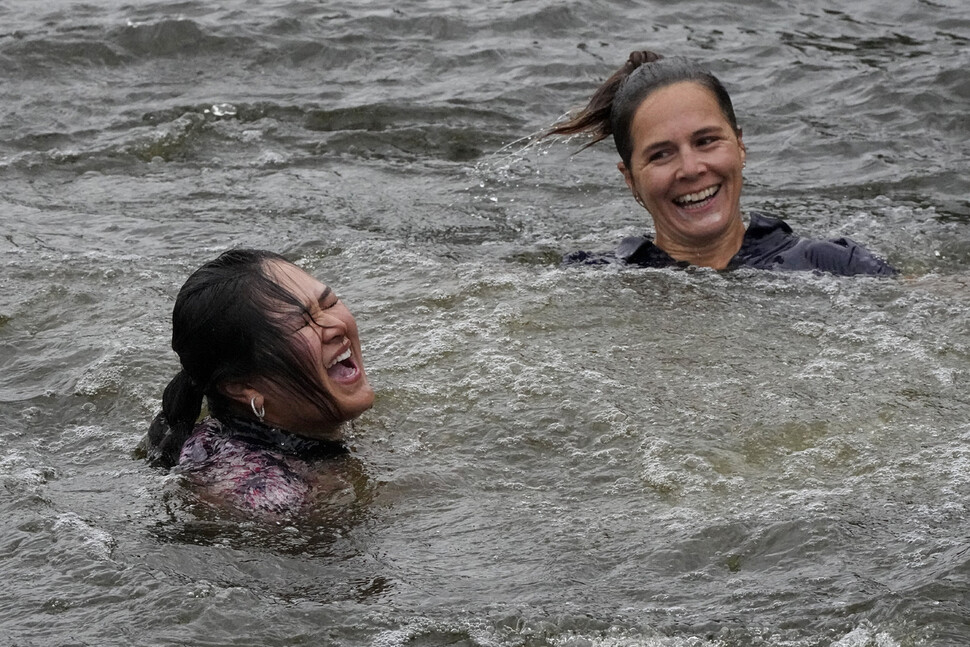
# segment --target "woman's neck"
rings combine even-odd
[[[229,435],[247,440],[274,449],[306,458],[329,456],[346,452],[346,446],[339,441],[324,439],[311,438],[282,429],[248,417],[238,416],[230,414],[219,418],[225,432]]]
[[[732,224],[728,230],[710,241],[678,241],[662,238],[658,235],[655,244],[675,260],[688,262],[692,265],[720,270],[726,268],[731,260],[741,248],[745,233],[745,225],[739,217]]]

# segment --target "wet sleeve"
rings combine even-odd
[[[604,265],[616,262],[617,260],[614,254],[607,252],[591,252],[579,250],[564,255],[562,261],[562,265]]]
[[[814,268],[823,271],[845,276],[863,275],[878,276],[895,276],[898,271],[864,247],[851,239],[843,237],[828,241],[815,241],[807,247],[806,251]]]

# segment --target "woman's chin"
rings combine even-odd
[[[717,211],[710,211],[702,213],[692,214],[681,221],[681,235],[683,239],[695,241],[699,244],[707,244],[720,238],[731,234],[735,227],[739,226],[743,229],[743,222],[739,217],[729,212]]]
[[[347,396],[342,398],[337,402],[337,406],[344,421],[348,421],[358,417],[373,406],[375,399],[375,393],[364,377],[361,385],[360,383],[352,396]]]

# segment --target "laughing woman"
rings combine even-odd
[[[593,94],[587,106],[572,118],[553,127],[549,134],[565,135],[592,133],[592,144],[612,136],[621,160],[617,165],[636,201],[651,214],[656,238],[642,237],[627,238],[620,243],[615,256],[628,263],[654,267],[695,265],[721,269],[744,267],[777,270],[813,270],[845,275],[893,275],[897,271],[851,239],[817,240],[799,238],[783,220],[761,213],[748,213],[749,224],[745,226],[740,204],[744,167],[747,153],[729,95],[719,80],[706,70],[687,60],[663,57],[650,51],[638,51]],[[581,251],[567,257],[567,261],[602,262]]]
[[[204,498],[247,511],[274,514],[296,510],[311,502],[323,482],[322,463],[343,453],[341,425],[371,408],[375,396],[365,375],[356,321],[333,290],[282,257],[271,252],[232,249],[195,271],[181,288],[174,307],[172,345],[183,367],[164,391],[162,409],[153,422],[145,442],[149,463],[182,473]],[[209,416],[199,422],[203,400],[207,401]]]

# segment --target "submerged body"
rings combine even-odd
[[[156,466],[177,471],[196,487],[204,499],[246,512],[277,513],[300,510],[322,493],[332,494],[341,481],[321,460],[347,453],[342,444],[344,424],[369,409],[375,399],[362,362],[359,334],[355,319],[331,288],[278,254],[261,250],[229,250],[196,270],[180,289],[173,312],[173,346],[183,367],[163,392],[162,408],[151,425],[144,444],[148,460]],[[208,402],[209,417],[198,423],[203,402]]]
[[[825,241],[798,238],[781,220],[761,215],[752,215],[750,227],[745,227],[740,203],[748,154],[730,96],[721,82],[709,71],[686,59],[667,59],[653,51],[632,51],[626,63],[602,84],[579,113],[552,128],[548,134],[570,135],[585,133],[595,136],[590,145],[611,136],[621,160],[616,164],[636,202],[649,213],[654,225],[654,236],[622,241],[617,256],[626,262],[655,267],[695,265],[720,270],[744,267],[779,270],[813,270],[845,275],[892,275],[897,271],[848,238]],[[568,255],[566,261],[604,262],[609,259],[578,252]]]
[[[894,276],[897,270],[856,242],[846,237],[824,240],[797,237],[787,223],[775,217],[755,212],[750,214],[750,223],[746,230],[739,251],[729,260],[725,269],[748,268],[782,271],[819,271],[844,276],[864,275]],[[617,247],[616,258],[627,263],[648,267],[688,266],[687,262],[677,260],[653,243],[651,238],[645,236],[625,238]],[[595,257],[582,258],[572,254],[568,259],[595,262]]]
[[[175,471],[183,475],[203,497],[227,504],[241,511],[264,514],[278,514],[296,511],[310,504],[322,488],[329,491],[333,487],[322,487],[324,479],[318,462],[348,454],[346,448],[339,443],[302,438],[253,421],[235,418],[226,423],[211,417],[196,426],[191,436],[183,445]]]

